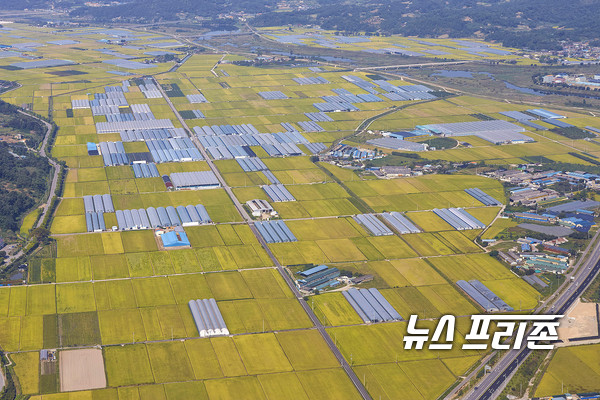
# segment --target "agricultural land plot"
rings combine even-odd
[[[412,130],[419,124],[474,121],[508,110],[526,110],[528,105],[452,95],[445,99],[417,102],[389,100],[378,85],[374,90],[382,101],[356,103],[357,112],[326,112],[332,120],[316,122],[324,131],[308,132],[303,124],[325,96],[339,95],[339,88],[361,96],[370,92],[344,78],[351,74],[373,83],[382,76],[358,70],[351,72],[320,64],[320,73],[303,64],[243,65],[248,55],[207,50],[190,56],[177,66],[150,54],[163,46],[177,58],[185,57],[185,42],[159,33],[100,27],[65,27],[64,31],[15,23],[9,29],[16,45],[35,39],[45,44],[36,48],[36,57],[72,60],[74,65],[28,70],[3,69],[3,79],[16,81],[22,86],[2,94],[1,99],[52,119],[59,127],[49,153],[69,167],[49,229],[55,246],[30,263],[29,286],[0,287],[0,346],[13,361],[21,391],[35,400],[66,399],[238,399],[242,398],[357,399],[361,397],[304,307],[305,300],[374,399],[431,399],[439,397],[484,354],[460,350],[469,315],[482,311],[455,284],[458,279],[478,279],[515,309],[532,310],[540,294],[474,243],[481,230],[457,231],[433,212],[433,208],[462,207],[489,227],[483,238],[494,237],[513,223],[496,218],[500,207],[485,206],[463,190],[476,187],[506,204],[505,187],[498,181],[480,176],[468,163],[483,161],[486,166],[532,163],[531,156],[591,168],[595,163],[572,154],[600,156],[600,145],[593,141],[571,140],[554,132],[526,131],[536,142],[496,146],[477,137],[463,137],[471,145],[372,160],[367,165],[386,165],[387,160],[406,160],[413,165],[451,161],[468,165],[454,174],[438,173],[384,180],[369,171],[337,167],[325,149],[317,156],[299,135],[293,140],[304,155],[276,155],[268,145],[247,146],[269,171],[244,171],[242,160],[209,152],[209,160],[168,160],[150,152],[150,141],[131,140],[119,129],[106,132],[102,124],[130,113],[136,105],[149,107],[148,117],[195,135],[194,128],[251,124],[267,142],[293,126],[306,141],[331,147],[341,143],[373,150],[355,130],[372,117],[371,130]],[[116,212],[104,213],[105,232],[88,233],[83,196],[110,194],[115,210],[204,205],[212,221],[194,227],[182,220],[190,247],[173,249],[160,246],[152,229],[111,231],[118,224]],[[405,321],[365,324],[343,295],[345,284],[298,299],[282,275],[321,264],[338,268],[345,278],[367,276],[358,288],[378,288]],[[322,48],[315,35],[345,51],[364,52],[401,46],[434,59],[426,50],[443,46],[449,60],[479,60],[485,57],[467,51],[461,40],[433,38],[428,45],[413,38],[364,36],[356,43],[330,31],[293,27],[304,45]],[[600,372],[591,360],[597,356],[595,346],[580,350],[558,351],[539,387],[538,394],[556,391],[557,376],[568,378],[573,389],[598,390],[590,384]],[[453,351],[405,351],[402,344],[410,314],[420,315],[419,326],[434,328],[436,319],[445,314],[461,315]],[[298,240],[264,245],[237,204],[253,199],[266,199]],[[355,214],[403,211],[423,232],[375,236],[352,218]],[[189,300],[214,298],[231,335],[201,339],[188,304]],[[142,178],[126,157],[113,158],[88,154],[88,143],[122,142],[125,156],[145,158],[157,167],[158,176]],[[197,190],[166,187],[164,175],[214,171],[224,186]],[[60,378],[53,389],[40,369],[39,350],[57,348]],[[87,102],[121,90],[126,104],[116,112],[84,107]],[[273,201],[262,187],[276,180],[284,185],[296,201]],[[599,126],[595,117],[568,111],[568,121],[578,126]],[[145,87],[153,79],[169,98],[149,98]],[[290,33],[284,28],[267,28],[259,30],[274,41]],[[514,48],[511,55],[489,55],[491,60],[525,62]],[[323,77],[330,83],[301,85],[292,79],[300,77]],[[288,98],[267,100],[258,93],[279,91]],[[35,211],[24,221],[21,230],[26,235],[34,224]],[[23,59],[11,56],[0,60],[0,68]],[[186,96],[201,93],[208,102],[196,103]],[[388,83],[403,87],[410,80],[386,79]],[[58,39],[77,41],[63,46],[49,43]],[[120,59],[128,60],[141,69],[122,66]],[[242,139],[227,128],[227,139]],[[579,373],[591,376],[589,381],[577,381]],[[339,162],[353,166],[361,164],[355,159]],[[408,138],[419,143],[433,136]],[[478,43],[502,51],[498,44]],[[565,364],[579,367],[565,372]],[[115,44],[118,36],[128,44]]]
[[[61,351],[60,356],[60,379],[62,391],[71,391],[102,388],[106,386],[106,378],[104,370],[104,363],[102,351],[99,349],[80,349],[76,350]]]
[[[599,355],[600,346],[596,344],[588,345],[563,347],[556,349],[535,392],[535,396],[550,396],[554,394],[568,389],[571,392],[583,393],[597,391],[599,387],[600,371],[598,365],[595,361]]]

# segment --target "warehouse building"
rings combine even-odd
[[[563,248],[558,246],[554,246],[549,244],[544,243],[543,245],[542,243],[543,250],[548,252],[550,253],[562,255],[566,256],[570,255],[570,253],[569,249]]]
[[[170,179],[176,190],[194,190],[216,188],[221,186],[219,181],[215,174],[211,171],[195,171],[193,172],[178,172],[170,174]]]
[[[557,217],[553,215],[548,214],[544,214],[540,215],[535,213],[525,212],[515,212],[511,215],[517,219],[528,220],[532,221],[548,223],[552,223],[556,221]]]
[[[87,145],[87,149],[88,155],[92,156],[99,155],[99,152],[96,144],[91,142],[88,142]]]
[[[250,208],[252,216],[257,217],[262,217],[266,216],[271,217],[275,217],[279,215],[273,208],[266,200],[258,199],[254,199],[247,202],[246,201],[246,205]]]
[[[531,253],[529,254],[522,254],[522,258],[524,259],[524,267],[532,269],[537,272],[544,272],[563,273],[569,268],[569,259],[567,256],[559,255],[551,255],[540,253]]]
[[[297,286],[302,290],[309,292],[323,289],[329,287],[335,286],[340,283],[337,279],[340,275],[340,271],[336,268],[330,268],[325,265],[320,265],[298,273],[302,277],[296,281]]]
[[[523,134],[525,129],[517,125],[507,121],[501,120],[491,120],[487,121],[479,121],[452,123],[423,125],[419,125],[415,128],[422,131],[449,137],[462,136],[476,136],[495,144],[532,142],[534,140]]]
[[[224,335],[229,335],[229,331],[224,320],[216,302],[214,298],[208,299],[189,300],[188,304],[200,337],[206,337]]]
[[[367,289],[358,289],[352,288],[343,292],[342,292],[349,304],[350,304],[365,323],[395,321],[400,321],[404,319],[401,316],[376,288]]]
[[[163,233],[160,237],[164,248],[167,249],[172,248],[187,247],[191,246],[189,240],[185,232],[181,229],[182,230],[174,230],[167,232]]]
[[[559,193],[552,189],[533,189],[528,187],[526,188],[520,188],[515,190],[511,190],[510,200],[511,204],[517,204],[519,203],[526,206],[531,206],[543,201],[553,199],[559,197]]]

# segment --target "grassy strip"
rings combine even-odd
[[[532,351],[532,352],[519,367],[514,375],[498,398],[501,399],[509,399],[509,396],[513,396],[522,397],[527,389],[532,378],[535,377],[535,381],[539,382],[543,374],[539,374],[535,376],[537,371],[539,370],[549,351]],[[531,390],[534,390],[537,383],[532,386]]]
[[[591,157],[579,153],[573,152],[569,152],[568,154],[572,156],[580,159],[584,161],[586,161],[595,165],[600,165],[600,162]]]

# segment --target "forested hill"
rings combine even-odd
[[[372,0],[314,0],[304,3],[310,5],[309,9],[282,12],[277,6],[280,0],[129,0],[120,3],[104,1],[105,7],[91,7],[86,5],[86,0],[0,0],[0,9],[49,8],[69,9],[72,17],[103,22],[157,22],[199,16],[213,19],[213,23],[233,30],[236,19],[216,19],[220,16],[238,12],[243,12],[257,16],[249,22],[257,26],[276,26],[292,24],[315,24],[323,28],[346,32],[364,31],[382,34],[399,34],[423,37],[436,37],[444,35],[451,37],[479,37],[500,42],[507,46],[532,49],[557,49],[561,40],[600,40],[600,25],[597,20],[600,13],[600,0],[574,0],[567,2],[560,0]]]
[[[322,0],[319,8],[306,11],[290,13],[268,13],[257,17],[253,22],[256,26],[276,26],[288,23],[317,24],[323,28],[350,32],[364,30],[389,34],[399,34],[423,37],[437,37],[443,35],[454,37],[469,37],[478,36],[501,42],[506,46],[536,50],[541,49],[556,49],[560,40],[596,40],[600,38],[600,25],[597,20],[600,13],[600,0],[574,0],[566,3],[561,0],[489,0],[485,2],[474,0],[416,0],[408,2],[394,0],[358,1],[349,2],[332,0]]]
[[[210,0],[134,0],[114,2],[110,1],[102,1],[94,2],[94,6],[98,3],[106,5],[102,7],[85,5],[89,0],[24,0],[20,1],[8,0],[0,0],[0,9],[14,10],[19,9],[45,9],[49,8],[62,9],[71,9],[70,16],[89,18],[99,22],[120,21],[156,22],[164,20],[176,20],[182,17],[191,17],[198,16],[211,18],[230,13],[241,12],[256,14],[268,12],[276,9],[277,0],[222,0],[218,1]]]
[[[17,107],[0,100],[0,231],[4,236],[7,231],[18,231],[21,218],[34,206],[42,200],[50,181],[51,167],[47,160],[28,150],[26,146],[36,148],[42,139],[46,129],[34,119],[17,112]]]

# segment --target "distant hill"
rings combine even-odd
[[[558,49],[560,40],[596,40],[600,38],[600,25],[597,20],[600,13],[600,0],[574,0],[568,3],[561,0],[489,0],[485,1],[473,0],[416,0],[409,2],[394,0],[339,1],[333,0],[321,0],[321,7],[307,11],[290,13],[269,13],[259,16],[253,23],[259,26],[276,26],[288,23],[317,24],[323,28],[344,31],[368,31],[389,34],[399,34],[423,37],[436,37],[444,35],[451,37],[470,37],[477,36],[501,42],[506,46],[536,50],[543,49]]]
[[[600,40],[600,25],[597,20],[600,13],[600,0],[574,0],[567,3],[561,0],[414,0],[410,2],[402,0],[317,0],[310,9],[284,12],[277,9],[278,0],[168,0],[131,0],[120,4],[103,7],[90,7],[85,5],[85,0],[25,0],[16,2],[12,0],[0,0],[0,9],[47,8],[51,7],[72,9],[71,16],[103,22],[111,21],[154,22],[197,16],[216,18],[220,16],[237,12],[243,12],[258,15],[251,23],[257,26],[275,26],[293,24],[315,24],[323,28],[346,32],[367,31],[382,34],[399,34],[426,37],[438,37],[444,35],[451,37],[480,37],[501,42],[506,46],[533,49],[558,49],[560,40]],[[234,25],[235,19],[228,19],[224,24]]]

